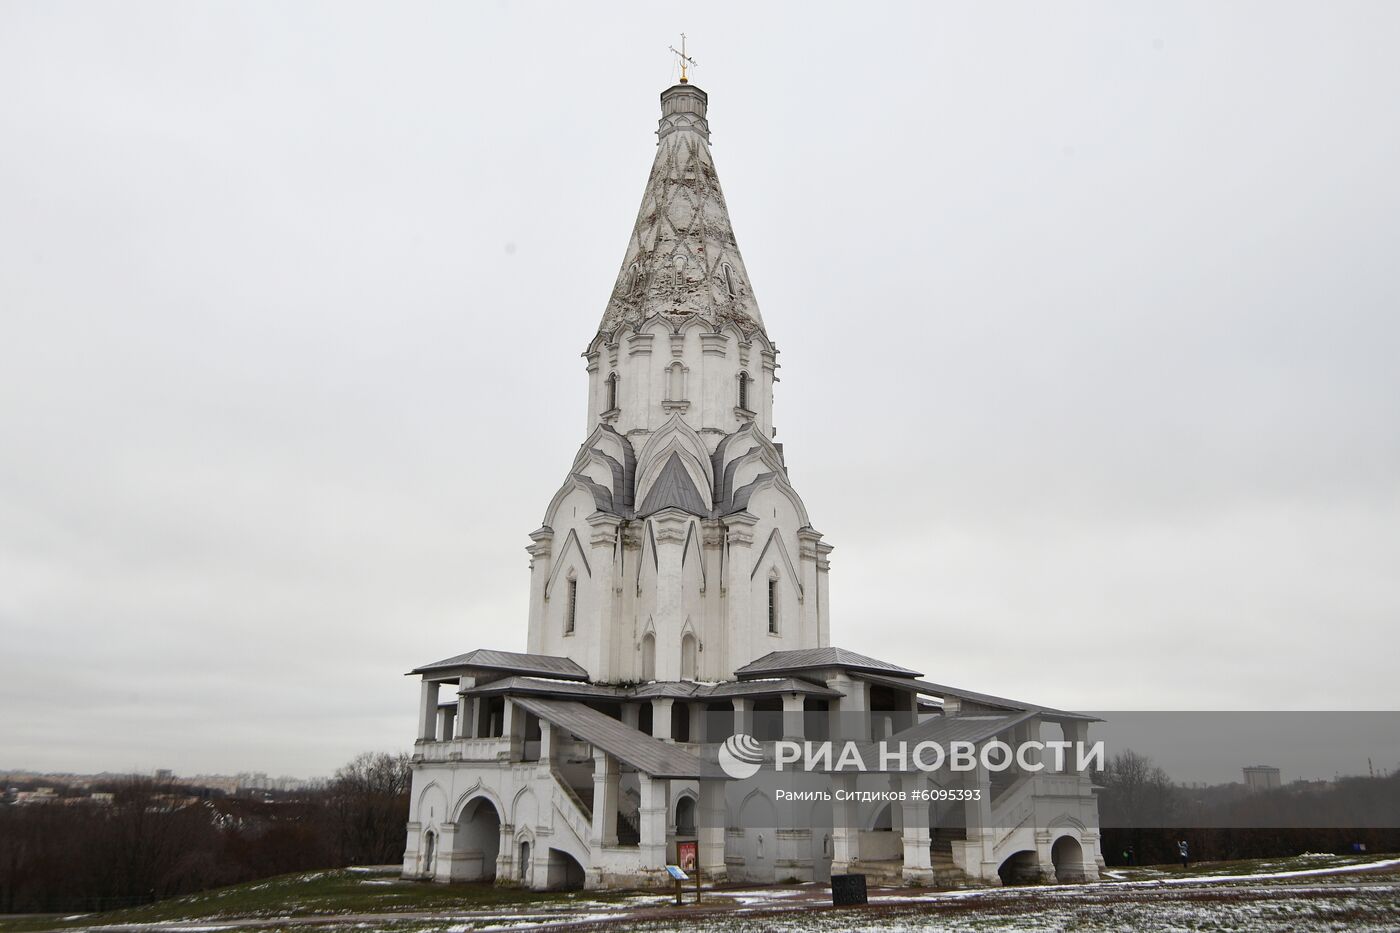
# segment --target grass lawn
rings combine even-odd
[[[396,867],[343,869],[296,873],[165,900],[138,907],[93,914],[0,921],[2,933],[20,933],[104,924],[148,923],[169,920],[208,920],[336,914],[429,911],[466,911],[525,906],[541,907],[553,904],[563,910],[575,903],[603,904],[628,896],[620,892],[569,892],[545,893],[481,883],[437,884],[401,881]]]
[[[969,930],[1003,931],[1126,930],[1212,931],[1296,929],[1388,931],[1400,929],[1400,870],[1394,865],[1347,873],[1347,867],[1377,863],[1387,857],[1372,853],[1364,856],[1305,855],[1296,857],[1193,864],[1186,872],[1178,864],[1111,869],[1103,884],[1012,887],[956,892],[889,890],[875,892],[870,908],[849,910],[809,909],[781,912],[784,905],[799,907],[796,898],[818,895],[802,907],[826,907],[822,886],[714,891],[705,914],[668,909],[669,895],[661,892],[537,892],[482,883],[444,885],[401,881],[396,867],[358,868],[297,873],[172,899],[145,906],[97,914],[0,920],[0,933],[20,933],[174,921],[210,925],[237,920],[265,920],[255,933],[447,933],[568,921],[600,930],[681,931],[826,933],[856,929],[934,933]],[[279,921],[312,916],[345,918],[309,927]],[[1280,873],[1340,869],[1340,874],[1269,877]],[[1151,884],[1199,878],[1200,884]]]

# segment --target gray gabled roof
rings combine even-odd
[[[517,696],[512,701],[532,714],[572,734],[582,741],[601,749],[631,767],[653,777],[672,779],[729,779],[717,763],[710,762],[674,744],[661,741],[576,701]]]
[[[636,513],[640,516],[649,515],[668,507],[674,507],[696,515],[708,516],[709,510],[682,463],[678,452],[672,452]]]
[[[953,697],[987,707],[1012,711],[1032,711],[1053,719],[1074,719],[1090,721],[1103,721],[1090,715],[1043,706],[1036,704],[994,696],[933,683],[918,679],[908,679],[861,673],[859,679],[897,689],[912,690],[922,694],[937,696],[941,698]]]
[[[410,674],[421,674],[461,668],[474,668],[530,675],[536,675],[565,680],[587,681],[589,677],[586,670],[569,658],[537,654],[530,654],[484,649],[479,649],[413,669]]]
[[[836,668],[908,677],[919,677],[920,673],[891,663],[874,659],[839,647],[826,647],[772,652],[736,670],[736,677],[745,680],[781,672],[807,669]]]

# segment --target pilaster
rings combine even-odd
[[[591,620],[581,628],[590,642],[585,651],[580,652],[587,659],[584,665],[597,680],[612,680],[616,674],[618,646],[617,637],[619,615],[617,608],[620,597],[620,577],[618,573],[616,556],[619,544],[619,529],[623,520],[618,516],[596,511],[587,518],[590,529],[589,537],[592,599]]]

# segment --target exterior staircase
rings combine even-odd
[[[619,810],[617,826],[617,836],[618,844],[622,846],[638,846],[640,842],[639,814]]]

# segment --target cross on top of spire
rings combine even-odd
[[[681,33],[681,47],[678,51],[673,45],[669,47],[671,52],[676,56],[680,66],[680,83],[688,83],[687,70],[698,66],[698,63],[691,57],[686,54],[686,33]]]

